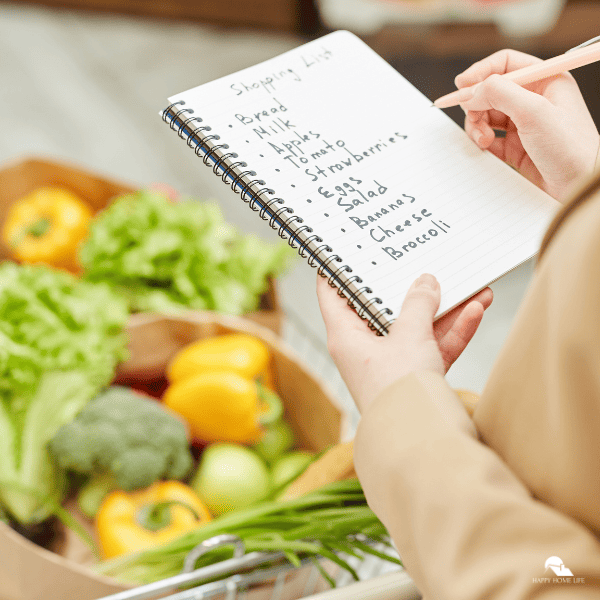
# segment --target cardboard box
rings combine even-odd
[[[183,317],[170,317],[146,314],[136,315],[129,324],[131,358],[118,372],[116,381],[123,382],[123,377],[142,379],[150,374],[164,373],[167,362],[180,348],[197,339],[234,332],[244,332],[259,337],[268,345],[271,351],[276,388],[284,404],[286,419],[294,430],[299,447],[319,452],[340,441],[349,425],[343,412],[323,382],[315,376],[273,332],[244,318],[224,316],[206,312],[196,312]],[[128,588],[124,585],[112,579],[96,575],[86,564],[92,555],[85,546],[72,535],[68,535],[60,550],[60,555],[32,544],[0,521],[0,600],[93,600]],[[308,575],[306,569],[289,579],[283,598],[297,598],[303,593],[301,583]],[[268,585],[251,594],[248,598],[271,598],[272,586]]]
[[[115,196],[135,192],[137,188],[129,184],[104,177],[76,166],[39,158],[25,158],[0,166],[0,229],[3,225],[8,207],[14,202],[40,186],[56,186],[63,187],[72,191],[90,204],[94,212],[98,212],[109,204]],[[283,315],[278,303],[275,281],[270,280],[267,292],[262,296],[258,311],[246,315],[246,317],[278,333],[281,331]],[[10,258],[10,250],[0,241],[0,260]]]

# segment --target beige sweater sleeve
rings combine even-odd
[[[495,453],[477,440],[465,417],[461,424],[441,416],[436,406],[440,402],[459,402],[443,378],[433,373],[417,373],[399,380],[382,394],[360,423],[355,442],[355,466],[370,505],[390,532],[406,568],[427,600],[544,600],[600,598],[600,543],[585,527],[568,517],[533,499],[525,487]],[[553,583],[554,573],[544,570],[548,557],[561,554],[574,575],[571,583]]]
[[[354,453],[356,469],[371,507],[389,530],[408,571],[427,600],[567,600],[600,598],[600,288],[600,195],[577,208],[560,227],[545,252],[511,332],[495,366],[474,415],[477,433],[465,412],[457,411],[458,399],[442,377],[431,372],[414,373],[399,380],[382,393],[363,416],[357,432]],[[574,577],[558,578],[545,564],[550,557],[559,557]]]

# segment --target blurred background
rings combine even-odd
[[[507,46],[546,58],[560,53],[599,34],[600,3],[590,0],[56,0],[35,1],[0,2],[0,163],[31,157],[43,157],[68,162],[138,188],[159,181],[195,198],[218,200],[227,219],[241,229],[275,241],[277,235],[241,203],[238,196],[220,182],[163,124],[158,113],[171,95],[267,59],[335,29],[349,29],[360,36],[431,100],[453,90],[453,77],[475,61]],[[351,402],[326,354],[324,330],[315,295],[316,272],[299,258],[287,275],[277,282],[278,297],[286,317],[283,335],[316,371],[323,373],[352,413]],[[471,346],[449,373],[450,384],[480,392],[499,348],[506,336],[533,269],[532,260],[493,285],[495,300]],[[597,123],[600,118],[600,74],[595,64],[574,72]],[[447,113],[461,125],[461,109],[450,109]]]

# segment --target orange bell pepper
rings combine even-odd
[[[96,516],[96,529],[102,556],[107,559],[157,546],[211,521],[211,515],[199,497],[189,486],[177,481],[163,481],[154,484],[148,488],[132,492],[116,491],[109,494],[104,500]]]
[[[10,248],[14,258],[24,263],[41,263],[73,272],[79,272],[77,254],[80,243],[87,237],[92,216],[92,209],[73,193],[66,189],[50,187],[43,187],[35,190],[11,206],[2,230],[2,240]]]

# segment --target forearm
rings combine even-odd
[[[426,598],[472,600],[524,600],[532,598],[600,598],[600,588],[593,587],[593,579],[600,575],[600,548],[596,539],[580,524],[532,499],[529,493],[495,453],[479,442],[466,415],[441,415],[437,408],[440,402],[451,404],[458,401],[441,376],[427,373],[407,376],[381,394],[360,423],[355,443],[356,469],[370,504],[390,532],[408,571]],[[577,578],[585,578],[585,584],[560,585],[536,581],[550,576],[544,573],[546,559],[559,554]]]

